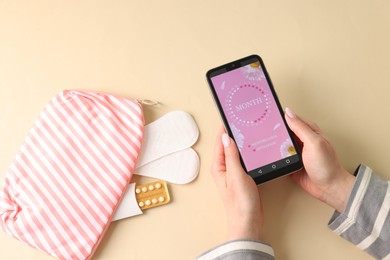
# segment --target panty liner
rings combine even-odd
[[[170,154],[155,160],[139,168],[137,168],[135,174],[164,180],[176,184],[186,184],[194,180],[197,176],[199,172],[200,161],[198,155],[192,148],[188,148],[183,150],[176,152]]]
[[[153,161],[170,154],[190,147],[197,141],[199,134],[199,130],[194,120],[190,114],[182,111],[174,111],[168,113],[157,120],[147,125],[144,131],[144,137],[140,153],[136,167],[137,169]]]

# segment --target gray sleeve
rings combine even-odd
[[[274,253],[272,247],[260,241],[250,240],[235,240],[220,245],[206,252],[197,258],[197,260],[208,260],[212,259],[225,260],[274,260]]]
[[[388,181],[374,174],[370,168],[362,164],[357,170],[355,183],[344,212],[342,213],[335,212],[328,225],[334,232],[363,250],[377,259],[390,259],[390,186]]]

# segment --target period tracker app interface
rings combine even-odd
[[[261,167],[255,175],[261,175],[299,160],[291,139],[282,119],[268,83],[259,62],[255,62],[248,65],[224,73],[213,77],[211,79],[218,97],[239,150],[248,172]]]

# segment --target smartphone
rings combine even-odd
[[[206,75],[212,94],[225,126],[227,132],[234,140],[239,150],[241,163],[245,171],[259,184],[296,171],[303,167],[301,155],[292,133],[285,120],[283,111],[268,73],[260,56],[252,55],[209,70]]]

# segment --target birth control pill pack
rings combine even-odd
[[[139,208],[143,210],[159,206],[164,205],[170,202],[170,197],[167,184],[165,181],[158,181],[140,185],[136,186],[135,193],[136,198]]]

